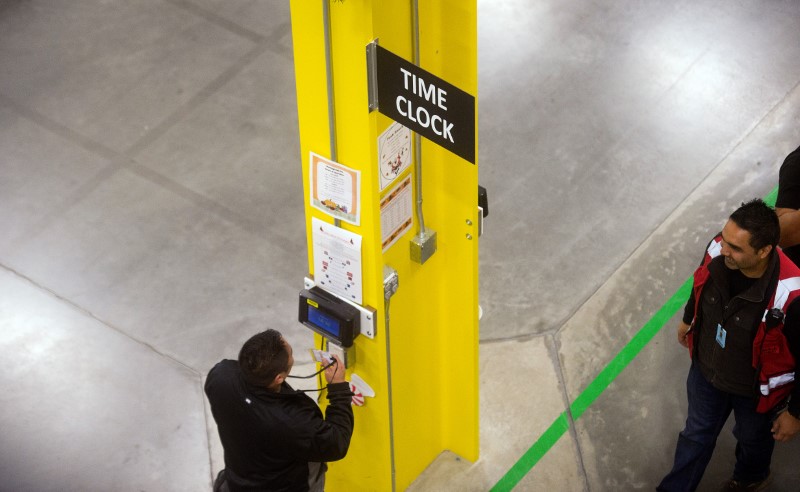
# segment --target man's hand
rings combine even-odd
[[[687,336],[691,326],[681,321],[678,326],[677,332],[678,342],[682,345],[687,348],[689,347],[688,342]]]
[[[787,442],[794,438],[800,431],[800,420],[791,415],[788,411],[784,411],[777,417],[772,426],[772,431],[774,439],[777,441]]]
[[[330,356],[334,358],[335,362],[327,367],[324,372],[325,378],[329,384],[332,383],[336,383],[345,382],[344,376],[345,370],[344,365],[341,361],[337,355],[333,354]]]

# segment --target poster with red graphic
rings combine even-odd
[[[362,304],[362,267],[361,252],[362,236],[353,233],[314,217],[312,221],[312,232],[314,268],[314,280],[317,286],[357,304]]]

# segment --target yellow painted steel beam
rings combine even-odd
[[[375,39],[385,48],[409,61],[413,60],[412,1],[360,0],[291,0],[292,21],[301,153],[304,181],[310,274],[314,274],[311,228],[311,217],[333,222],[325,213],[309,206],[309,152],[332,157],[329,117],[328,73],[326,69],[326,10],[331,20],[327,27],[331,57],[336,161],[361,172],[361,214],[359,227],[342,222],[341,227],[362,236],[363,303],[375,308],[378,314],[377,335],[373,340],[360,335],[355,342],[355,365],[347,371],[365,379],[377,393],[362,407],[355,407],[355,433],[346,459],[330,464],[326,490],[404,490],[443,450],[450,450],[470,461],[478,459],[478,167],[426,139],[422,140],[422,184],[425,227],[437,233],[438,251],[422,265],[410,260],[409,243],[418,230],[419,222],[384,253],[381,246],[380,200],[388,192],[379,187],[378,136],[393,123],[387,116],[368,110],[366,46]],[[477,97],[477,35],[476,2],[456,0],[418,1],[420,67]],[[398,271],[401,286],[390,302],[389,337],[384,314],[383,267],[386,263]]]

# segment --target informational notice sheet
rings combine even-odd
[[[310,177],[310,194],[311,206],[320,210],[333,217],[355,225],[360,225],[360,171],[349,168],[311,152],[309,169]]]
[[[312,232],[314,267],[314,280],[317,286],[355,303],[362,304],[362,272],[361,249],[362,237],[319,219],[312,217]]]
[[[384,197],[380,204],[382,243],[382,249],[384,252],[401,237],[404,233],[410,229],[412,225],[413,205],[413,198],[411,182],[411,176],[410,174],[404,179]]]
[[[411,145],[412,140],[411,135],[411,131],[400,123],[394,122],[378,137],[378,144],[380,184],[380,191],[384,190],[388,186],[406,169],[410,166],[412,158]]]

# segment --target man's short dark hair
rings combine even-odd
[[[246,381],[250,384],[263,387],[271,385],[278,374],[289,369],[289,354],[281,333],[272,328],[251,337],[241,348],[238,359],[239,365]]]
[[[770,207],[761,199],[754,199],[746,203],[742,203],[741,207],[731,214],[730,219],[738,226],[751,234],[750,245],[757,251],[768,245],[776,248],[780,238],[780,226],[778,218],[774,210]]]

